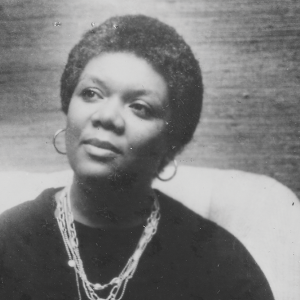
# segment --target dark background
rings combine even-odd
[[[284,183],[300,196],[300,72],[300,0],[294,0],[212,0],[104,0],[38,0],[0,0],[0,166],[0,171],[19,170],[48,172],[62,170],[68,167],[66,158],[55,153],[51,144],[52,134],[59,128],[64,127],[64,116],[60,111],[59,80],[70,50],[84,32],[92,27],[91,23],[99,24],[112,15],[128,13],[141,13],[156,17],[175,27],[192,47],[202,67],[205,87],[205,99],[202,119],[193,141],[179,158],[180,163],[197,166],[236,169],[269,175]]]

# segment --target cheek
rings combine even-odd
[[[67,116],[66,131],[66,142],[67,150],[68,152],[72,152],[72,150],[77,143],[78,143],[82,129],[82,121],[78,116],[73,114],[72,109],[70,109]]]
[[[143,159],[147,158],[152,159],[160,160],[165,154],[167,149],[165,135],[162,131],[156,128],[155,128],[155,130],[152,129],[144,132],[140,132],[135,135],[133,142],[131,145],[133,153],[134,154],[140,158]]]
[[[148,135],[147,138],[145,136],[139,135],[139,139],[136,139],[136,143],[132,147],[131,157],[131,161],[130,165],[136,169],[138,173],[148,174],[153,178],[155,177],[157,172],[159,168],[166,156],[167,150],[165,143],[164,134],[160,133],[150,137]]]
[[[80,105],[80,101],[75,97],[76,98],[72,98],[70,104],[67,116],[66,134],[70,141],[71,141],[75,138],[79,138],[86,119],[88,114],[84,106]]]
[[[67,156],[72,167],[72,162],[75,161],[76,161],[76,152],[78,141],[78,136],[76,128],[75,128],[70,124],[69,120],[67,120],[66,133],[66,146]]]
[[[68,152],[70,150],[71,150],[75,143],[75,142],[78,138],[78,131],[76,127],[68,120],[67,119],[66,132],[66,144]]]

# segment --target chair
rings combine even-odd
[[[245,246],[260,266],[268,280],[276,300],[300,300],[300,203],[296,196],[286,187],[273,179],[265,176],[232,170],[207,169],[184,166],[180,166],[176,176],[169,182],[154,181],[154,187],[179,200],[201,215],[215,222],[236,236]],[[12,172],[0,173],[1,188],[0,193],[1,205],[0,212],[8,208],[18,204],[27,199],[34,199],[44,188],[62,186],[71,182],[72,171],[59,172],[46,174],[19,172]]]

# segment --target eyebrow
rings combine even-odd
[[[105,88],[106,86],[105,82],[100,79],[96,77],[92,77],[90,78],[86,78],[88,79],[92,79],[90,80],[94,83],[100,84],[98,85],[103,85]]]
[[[133,90],[126,92],[126,96],[130,96],[132,97],[146,95],[153,95],[157,94],[149,90],[143,89],[136,89],[138,90]]]
[[[84,78],[82,79],[87,79],[88,81],[88,79],[92,81],[92,82],[97,84],[98,85],[99,85],[104,88],[106,92],[110,90],[109,89],[107,85],[106,86],[105,82],[100,79],[96,77],[92,77],[88,78]]]
[[[79,78],[78,85],[82,84],[82,82],[89,81],[93,82],[94,83],[101,86],[102,87],[106,90],[109,90],[107,86],[104,81],[101,80],[101,79],[94,77],[90,77],[84,76]]]
[[[131,100],[129,99],[141,96],[153,96],[151,97],[154,101],[155,102],[151,104],[155,106],[158,104],[161,105],[160,100],[162,100],[164,99],[160,99],[159,95],[157,93],[150,90],[144,89],[138,89],[136,90],[132,90],[125,93],[125,99],[127,100]]]
[[[158,97],[154,91],[153,93],[153,91],[141,88],[141,89],[132,90],[127,92],[126,91],[126,96],[128,97],[132,96],[130,97],[145,95],[154,95]],[[86,80],[91,80],[92,82],[102,86],[103,87],[107,90],[109,90],[109,88],[104,81],[96,77],[82,77],[80,80],[80,82]]]
[[[145,95],[146,96],[152,95],[155,96],[155,99],[160,100],[160,98],[157,94],[156,92],[142,88],[140,89],[134,89],[126,92],[125,95],[125,99],[127,99],[127,100],[132,97],[136,97]],[[109,92],[109,88],[104,81],[99,78],[94,76],[89,77],[85,77],[85,76],[80,79],[79,83],[80,85],[80,82],[86,80],[90,80],[98,85],[99,85],[104,88],[105,92]]]

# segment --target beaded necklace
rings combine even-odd
[[[75,227],[73,214],[71,209],[70,198],[70,187],[66,187],[62,192],[57,202],[57,215],[56,217],[69,259],[68,264],[69,266],[74,268],[79,299],[81,300],[81,298],[79,279],[80,278],[87,297],[91,300],[120,300],[123,296],[128,282],[133,276],[139,262],[139,260],[149,242],[150,242],[157,229],[160,218],[160,210],[159,203],[156,197],[155,197],[151,213],[147,220],[144,230],[133,254],[129,259],[127,263],[119,275],[119,276],[113,278],[110,282],[105,284],[95,283],[91,283],[87,278],[80,255],[78,246],[79,244]],[[107,298],[102,298],[97,295],[96,291],[100,291],[110,287],[111,289]]]

